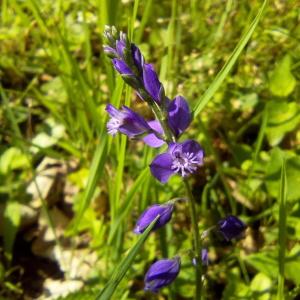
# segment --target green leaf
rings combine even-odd
[[[30,163],[26,155],[18,148],[14,147],[10,147],[1,155],[0,160],[0,173],[5,174],[17,169],[23,169],[28,168],[30,167]]]
[[[252,280],[250,286],[251,289],[253,294],[253,299],[258,300],[269,300],[272,287],[272,280],[267,276],[263,273],[259,273],[255,275],[255,276]]]
[[[289,253],[288,257],[286,258],[285,265],[285,274],[288,279],[292,280],[295,284],[300,285],[300,275],[299,277],[300,271],[300,245],[295,245],[291,250]]]
[[[4,246],[6,254],[8,254],[9,259],[13,258],[12,257],[12,251],[14,242],[19,226],[21,217],[20,212],[20,207],[18,203],[18,202],[11,200],[7,202],[4,214]]]
[[[259,22],[261,18],[265,8],[268,1],[265,0],[262,5],[258,13],[239,41],[237,45],[231,54],[228,60],[217,75],[212,83],[198,101],[193,110],[193,116],[196,117],[203,109],[216,92],[223,82],[231,70],[241,53],[250,39]]]
[[[294,202],[300,200],[300,188],[299,190],[300,182],[299,172],[300,170],[300,156],[289,156],[285,153],[284,153],[286,160],[286,166],[287,188],[287,202]],[[282,156],[282,151],[278,148],[276,148],[271,151],[271,156],[270,161],[267,167],[265,180],[268,191],[271,196],[275,198],[278,196],[278,187],[280,184],[280,175]]]
[[[265,274],[269,277],[272,278],[276,278],[276,277],[278,273],[278,267],[277,256],[275,252],[274,251],[270,251],[267,253],[263,252],[252,254],[246,257],[245,261],[256,269]]]
[[[271,91],[273,95],[281,97],[285,97],[292,93],[294,89],[296,84],[296,80],[292,73],[291,72],[291,58],[289,55],[285,55],[283,59],[278,63],[273,72],[270,78],[270,84],[269,86]]]
[[[272,101],[268,103],[266,110],[267,109],[269,117],[268,118],[268,122],[266,132],[267,138],[270,145],[273,146],[277,145],[281,142],[284,137],[286,133],[290,132],[297,128],[298,124],[300,123],[300,119],[299,106],[296,102],[291,102],[289,103],[285,101]]]
[[[257,270],[266,275],[272,279],[277,279],[279,270],[278,263],[278,255],[277,251],[272,250],[268,250],[258,253],[252,254],[246,257],[245,261]],[[287,279],[292,280],[296,284],[300,285],[299,271],[300,273],[300,246],[296,245],[286,256],[284,262],[284,275]]]
[[[134,260],[136,255],[138,254],[141,247],[148,237],[152,229],[159,218],[159,216],[157,216],[154,221],[153,221],[139,238],[135,245],[132,247],[128,254],[122,261],[116,269],[114,273],[112,274],[111,278],[104,288],[96,298],[96,300],[107,300],[111,299],[111,298],[119,284],[131,266]]]
[[[285,161],[286,160],[282,159],[281,176],[279,190],[279,223],[278,244],[279,248],[278,253],[278,263],[279,267],[278,280],[278,286],[277,299],[280,300],[284,299],[284,279],[285,261],[286,239],[286,226],[287,212],[286,208],[287,186],[287,181],[286,174]]]
[[[230,270],[228,274],[227,275],[227,282],[228,282],[223,292],[222,299],[225,300],[244,299],[248,299],[250,292],[249,286],[248,286],[241,281],[243,280],[240,280],[240,274],[238,268],[233,268],[235,269]]]

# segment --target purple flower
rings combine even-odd
[[[143,66],[143,80],[144,86],[146,90],[153,99],[158,103],[160,103],[161,94],[163,91],[163,87],[160,81],[159,80],[157,75],[152,65],[150,64],[146,64],[146,62]]]
[[[151,171],[153,176],[157,178],[160,182],[164,183],[168,181],[169,177],[174,174],[178,174],[184,177],[190,174],[195,172],[203,163],[204,152],[201,147],[196,141],[192,140],[188,140],[182,143],[176,143],[170,144],[167,152],[160,154],[154,158],[150,166]]]
[[[158,261],[151,265],[145,276],[144,283],[145,281],[145,290],[148,290],[154,293],[157,293],[161,288],[166,286],[172,283],[176,278],[180,270],[180,259],[179,257],[175,257],[172,259],[163,259]]]
[[[147,208],[142,214],[138,220],[135,228],[134,231],[136,234],[140,234],[144,232],[146,229],[159,214],[160,216],[153,229],[154,230],[155,230],[165,225],[171,219],[174,207],[174,203],[166,203],[168,204],[158,205],[160,204],[155,204]]]
[[[201,255],[202,265],[204,266],[208,266],[208,250],[205,248],[204,247],[201,251]],[[193,258],[192,262],[195,267],[197,264],[197,259],[195,258]]]
[[[228,241],[232,239],[240,237],[243,232],[246,228],[246,226],[241,220],[234,216],[229,216],[223,219],[218,222],[218,231],[223,235],[224,239]]]
[[[167,108],[168,112],[168,122],[170,127],[174,133],[176,137],[177,137],[184,132],[186,128],[190,125],[191,119],[191,114],[188,103],[187,102],[185,98],[181,96],[176,96],[173,101],[171,101]]]
[[[142,134],[151,130],[151,129],[143,117],[136,113],[126,106],[123,106],[121,110],[119,110],[109,103],[106,107],[106,111],[110,114],[110,120],[108,121],[107,126],[108,133],[114,136],[118,131],[130,137],[134,137]]]

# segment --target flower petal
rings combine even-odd
[[[180,258],[178,257],[173,258],[175,259],[163,259],[156,262],[152,265],[150,267],[145,276],[144,283],[145,281],[145,290],[149,290],[155,293],[156,293],[163,287],[168,285],[173,282],[176,278],[180,270]]]
[[[115,49],[107,45],[103,46],[104,51],[109,57],[113,58],[117,57],[118,54],[117,53]]]
[[[161,139],[157,137],[155,133],[151,133],[147,135],[143,138],[143,141],[149,146],[154,148],[158,148],[162,146],[162,145],[166,143]]]
[[[140,72],[142,72],[142,68],[144,61],[144,59],[141,53],[139,48],[134,44],[132,44],[131,47],[132,54],[134,63],[135,65],[139,71]]]
[[[203,162],[204,152],[199,143],[193,140],[187,140],[181,144],[182,148],[182,152],[185,153],[191,153],[198,158],[201,162],[201,165]]]
[[[246,229],[246,225],[238,218],[234,216],[229,216],[223,219],[218,222],[219,228],[219,230],[223,236],[225,240],[229,241],[229,240],[240,237],[240,236],[244,231]]]
[[[185,98],[181,96],[176,96],[174,100],[168,105],[168,119],[169,125],[172,129],[176,136],[178,136],[185,131],[185,130],[189,125],[191,121],[191,114],[188,103],[187,102]]]
[[[150,168],[152,175],[160,181],[160,182],[165,183],[167,182],[169,178],[174,172],[171,167],[172,167],[172,156],[168,153],[164,153],[156,156],[152,162],[150,166]]]
[[[112,60],[112,62],[116,70],[122,75],[134,75],[130,68],[127,65],[123,60],[117,59],[116,58]]]
[[[152,129],[156,132],[162,135],[164,134],[163,128],[161,126],[160,122],[156,120],[150,120],[152,121],[148,121],[148,124],[151,128]]]
[[[139,218],[135,227],[134,231],[136,234],[140,234],[144,232],[145,230],[158,215],[160,215],[160,216],[155,225],[153,229],[154,230],[160,228],[170,221],[173,212],[174,204],[170,203],[166,203],[168,204],[163,204],[161,205],[155,204],[147,208],[142,214]]]
[[[116,117],[120,115],[120,111],[115,107],[111,104],[109,102],[106,106],[106,109],[105,109],[111,117]]]
[[[159,103],[160,101],[160,92],[162,85],[158,79],[158,77],[152,65],[150,64],[144,64],[143,69],[143,79],[145,88],[150,95],[155,101]]]
[[[123,120],[122,124],[119,129],[120,132],[130,137],[133,137],[144,133],[150,130],[150,128],[147,123],[144,119],[143,117],[136,113],[128,107],[123,105],[122,110],[122,111],[125,116]]]
[[[151,133],[149,134],[143,138],[143,141],[148,145],[151,147],[156,148],[161,147],[165,142],[154,133]],[[163,135],[163,130],[161,126],[159,121],[156,120],[152,120],[147,122],[149,127],[155,132],[161,135]]]
[[[124,50],[126,47],[126,45],[124,41],[122,40],[117,40],[116,43],[116,50],[118,54],[122,59],[124,54]]]

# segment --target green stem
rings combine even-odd
[[[201,300],[202,292],[202,254],[201,256],[202,248],[202,242],[200,237],[198,224],[197,219],[196,205],[194,197],[192,193],[191,187],[186,179],[182,180],[184,181],[185,187],[188,195],[189,201],[189,207],[193,230],[194,255],[196,260],[195,272],[196,278],[196,285],[195,300]]]

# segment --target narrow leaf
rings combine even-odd
[[[255,18],[238,43],[236,47],[230,56],[228,60],[217,75],[212,83],[208,88],[203,95],[198,101],[194,108],[193,112],[193,116],[196,117],[203,109],[221,85],[226,77],[229,73],[243,50],[248,42],[259,22],[261,18],[265,8],[268,1],[269,0],[265,0],[262,5],[258,13]]]
[[[98,145],[91,163],[91,167],[86,188],[80,200],[80,208],[73,222],[74,227],[73,228],[76,233],[80,222],[85,211],[90,204],[96,188],[97,183],[101,176],[103,171],[107,153],[107,134],[102,134],[101,142]]]
[[[111,278],[104,288],[96,298],[95,300],[107,300],[111,299],[111,298],[119,284],[132,264],[141,247],[148,237],[152,229],[159,218],[159,216],[157,216],[154,221],[153,221],[139,238],[137,242],[132,248],[128,254],[119,265],[116,269]]]
[[[285,300],[284,293],[284,276],[285,258],[286,236],[286,226],[287,212],[286,208],[287,188],[287,181],[285,163],[284,158],[282,162],[281,175],[279,194],[279,230],[278,243],[279,247],[278,258],[279,271],[278,276],[278,283],[277,300]]]

